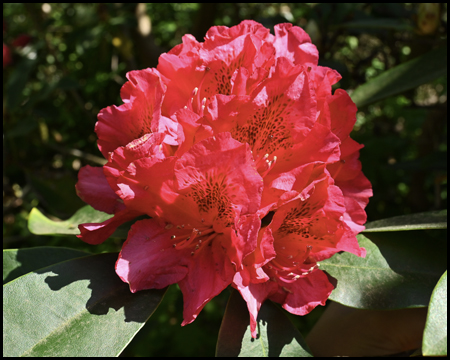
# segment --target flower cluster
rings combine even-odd
[[[120,92],[124,105],[107,107],[99,113],[96,128],[99,149],[108,161],[102,168],[85,167],[80,170],[77,192],[83,200],[98,210],[114,215],[106,222],[80,225],[80,238],[89,244],[99,244],[109,237],[119,225],[142,215],[148,215],[150,219],[138,221],[131,227],[116,264],[116,272],[133,293],[143,289],[162,288],[178,282],[184,298],[184,325],[193,321],[206,303],[230,285],[238,290],[248,305],[252,335],[256,337],[256,318],[261,305],[267,298],[279,303],[290,312],[302,316],[325,302],[334,287],[316,263],[340,251],[366,256],[356,239],[366,220],[365,208],[372,193],[371,184],[363,174],[358,157],[361,146],[348,136],[355,122],[356,107],[346,92],[339,89],[332,93],[331,86],[339,81],[340,75],[336,71],[318,65],[318,51],[302,28],[286,24],[275,25],[275,35],[255,21],[245,21],[234,27],[217,26],[209,29],[204,42],[197,42],[192,35],[184,35],[182,43],[160,57],[157,68],[129,72]]]

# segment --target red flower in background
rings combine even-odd
[[[366,218],[364,209],[372,193],[370,183],[363,175],[358,157],[361,146],[348,137],[356,119],[356,107],[345,91],[338,90],[333,94],[330,87],[341,78],[336,71],[317,65],[318,53],[305,31],[289,24],[276,25],[274,35],[261,25],[250,20],[230,28],[220,26],[209,29],[202,44],[189,35],[183,36],[183,43],[160,57],[158,68],[130,72],[120,94],[125,104],[102,109],[96,127],[99,149],[109,162],[102,168],[85,167],[80,171],[77,191],[82,199],[97,209],[115,215],[104,223],[80,225],[80,238],[91,244],[101,243],[121,224],[140,215],[148,215],[152,219],[139,221],[131,228],[116,265],[116,273],[129,284],[132,292],[178,283],[184,296],[184,325],[193,321],[206,303],[229,285],[238,289],[247,303],[250,313],[252,336],[256,337],[256,318],[261,305],[267,298],[278,302],[291,313],[303,315],[326,301],[333,287],[316,263],[340,251],[348,251],[363,257],[366,251],[359,247],[355,235],[363,229]]]
[[[7,67],[9,65],[13,62],[12,53],[12,49],[25,47],[32,39],[30,35],[26,34],[22,34],[18,36],[15,39],[10,42],[7,41],[7,44],[3,43],[3,68]],[[7,27],[5,21],[3,21],[3,33],[4,39],[7,32]],[[9,43],[10,46],[6,45]]]
[[[3,43],[3,68],[4,68],[9,65],[12,61],[11,52],[8,46]]]

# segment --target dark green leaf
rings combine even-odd
[[[234,290],[231,295],[223,319],[219,334],[216,351],[216,356],[223,357],[241,356],[250,357],[299,356],[303,357],[312,356],[304,340],[299,332],[282,311],[270,301],[266,301],[262,306],[258,315],[258,322],[257,327],[258,335],[257,339],[252,339],[249,325],[250,319],[246,303],[242,298],[238,291]]]
[[[32,172],[27,172],[27,177],[33,190],[38,194],[40,200],[46,207],[51,214],[60,217],[67,217],[71,215],[86,204],[77,196],[76,191],[70,191],[67,189],[74,189],[76,182],[74,178],[68,174],[66,175],[57,177],[49,174],[45,175],[37,175]]]
[[[375,78],[360,86],[350,95],[355,104],[359,107],[375,102],[390,96],[395,95],[414,88],[425,83],[432,81],[442,76],[446,75],[447,71],[447,46],[431,51],[423,55],[386,71]]]
[[[447,263],[447,252],[446,231],[432,230],[434,231],[378,232],[358,235],[358,239],[361,246],[366,248],[367,254],[366,258],[361,258],[349,253],[339,253],[321,263],[321,269],[326,271],[338,281],[336,289],[331,294],[330,299],[348,306],[365,309],[395,309],[427,306],[435,284],[446,269]]]
[[[98,356],[118,356],[152,314],[162,300],[165,290],[147,290],[132,294],[127,284],[121,281],[114,271],[114,265],[118,255],[114,253],[106,253],[69,260],[25,275],[3,286],[3,321],[4,331],[3,340],[4,356],[34,356],[38,357],[57,356],[93,357]]]
[[[79,224],[86,223],[100,223],[114,216],[103,212],[95,210],[91,206],[87,205],[78,210],[72,217],[65,221],[55,221],[51,220],[41,213],[37,208],[33,208],[29,215],[28,222],[28,227],[31,232],[38,235],[67,234],[70,235],[76,235],[80,234],[78,227]]]
[[[447,229],[447,210],[442,210],[440,211],[434,211],[409,215],[399,216],[367,223],[364,232],[375,232],[396,231],[415,230],[438,229]]]
[[[4,284],[32,271],[40,269],[66,260],[91,255],[88,253],[74,249],[59,247],[33,247],[35,248],[13,249],[9,249],[3,250],[3,284]]]
[[[429,307],[427,320],[423,338],[422,351],[424,356],[447,356],[447,305],[448,307],[447,298],[447,270],[441,278],[434,289]]]

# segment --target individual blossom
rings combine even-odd
[[[184,298],[184,318],[183,325],[192,322],[207,302],[231,284],[236,271],[242,268],[242,260],[255,249],[260,220],[256,213],[259,207],[263,181],[255,169],[249,146],[232,139],[229,134],[223,133],[200,142],[179,158],[173,157],[159,161],[152,156],[135,161],[123,172],[112,174],[126,206],[130,209],[146,213],[154,218],[137,222],[132,228],[119,256],[116,266],[116,273],[130,285],[131,292],[152,288],[162,288],[178,282]]]
[[[116,264],[116,273],[129,285],[132,292],[178,283],[184,298],[184,325],[193,321],[207,302],[229,285],[239,290],[249,309],[252,336],[256,337],[256,319],[261,305],[267,299],[277,302],[292,314],[305,315],[318,305],[324,305],[333,288],[326,274],[319,269],[319,262],[342,250],[365,257],[365,250],[359,247],[356,237],[366,221],[365,207],[372,192],[370,183],[360,170],[359,151],[362,146],[349,137],[356,119],[356,107],[344,90],[331,90],[341,77],[336,71],[318,65],[318,51],[301,28],[286,24],[275,25],[275,34],[254,21],[244,21],[235,27],[216,26],[207,31],[204,42],[198,42],[192,35],[184,35],[182,43],[160,57],[157,68],[130,72],[120,92],[124,105],[107,107],[100,112],[96,126],[99,149],[108,161],[103,168],[84,167],[80,172],[77,190],[80,197],[95,208],[114,215],[101,224],[82,224],[80,237],[88,243],[97,244],[103,241],[121,224],[142,215],[151,217],[133,224]]]
[[[296,315],[305,315],[318,305],[323,305],[334,288],[326,276],[318,267],[318,261],[325,259],[340,251],[346,251],[365,257],[365,250],[359,247],[352,230],[345,222],[343,217],[345,210],[344,198],[341,190],[333,184],[333,180],[323,165],[308,164],[298,169],[299,176],[291,191],[286,192],[281,196],[273,215],[272,221],[262,230],[259,237],[256,251],[244,261],[244,269],[236,274],[233,284],[240,292],[247,303],[250,313],[252,337],[256,337],[256,319],[260,306],[267,298],[282,304],[283,308]]]

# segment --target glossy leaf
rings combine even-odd
[[[429,307],[426,325],[423,338],[422,351],[424,356],[447,356],[447,305],[448,307],[447,298],[447,270],[441,278],[434,289]]]
[[[338,280],[337,286],[330,296],[331,299],[344,305],[364,309],[395,309],[428,306],[429,300],[435,284],[446,269],[447,264],[446,231],[432,230],[434,231],[378,232],[358,235],[360,246],[366,248],[367,253],[366,258],[361,258],[349,253],[339,253],[321,263],[321,268]]]
[[[365,233],[370,232],[400,231],[413,230],[440,229],[447,229],[447,210],[442,210],[440,211],[434,211],[414,214],[394,217],[371,222],[366,224]]]
[[[39,270],[16,279],[3,286],[3,340],[4,356],[34,356],[38,357],[57,356],[76,356],[83,357],[106,356],[118,356],[152,314],[162,300],[165,290],[147,290],[132,294],[127,284],[121,281],[114,271],[114,265],[117,258],[117,253],[104,253],[70,260]]]
[[[97,223],[102,222],[114,216],[94,209],[91,206],[87,205],[78,210],[72,217],[64,221],[55,221],[48,218],[40,212],[37,208],[33,208],[29,214],[28,223],[28,228],[33,234],[42,235],[63,234],[72,235],[76,235],[80,234],[78,227],[79,224],[86,223]]]
[[[257,339],[252,339],[249,325],[250,319],[246,303],[242,298],[238,291],[233,290],[228,303],[222,322],[219,334],[216,350],[216,356],[223,357],[231,357],[240,356],[251,357],[296,356],[308,357],[312,356],[303,338],[300,333],[281,310],[270,301],[266,301],[262,306],[258,315],[258,323],[257,327],[258,335]]]
[[[32,271],[40,269],[66,260],[91,255],[88,253],[74,249],[59,247],[33,247],[35,248],[13,249],[3,249],[3,284],[4,284]]]
[[[351,95],[352,100],[360,107],[403,92],[446,75],[447,71],[447,47],[445,46],[429,52],[421,56],[399,65],[384,72],[375,78],[358,87]]]

